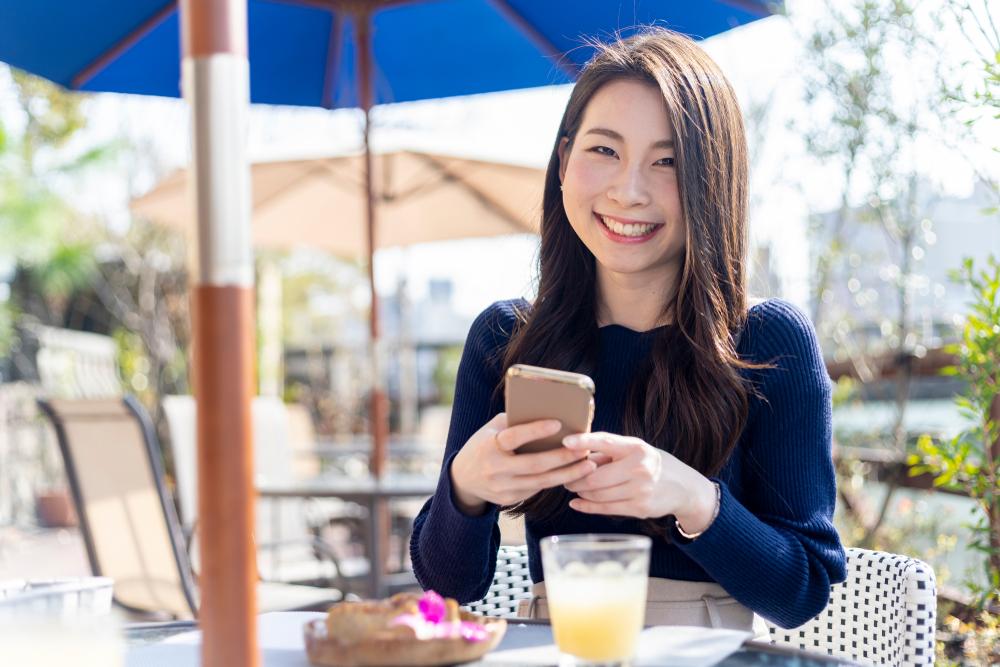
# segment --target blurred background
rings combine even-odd
[[[740,95],[750,143],[752,167],[752,295],[784,298],[805,309],[817,329],[835,390],[834,429],[839,482],[837,524],[845,543],[913,555],[934,565],[942,598],[940,658],[977,660],[995,647],[1000,586],[1000,515],[996,429],[1000,344],[1000,159],[1000,8],[986,0],[854,0],[819,2],[788,0],[785,12],[704,41]],[[168,397],[189,395],[188,206],[182,186],[190,159],[188,108],[179,100],[113,94],[70,94],[40,79],[0,64],[0,578],[87,573],[55,438],[35,409],[36,396],[137,396],[154,420],[172,490],[177,490]],[[570,89],[569,85],[377,107],[372,112],[374,150],[396,156],[380,167],[386,208],[424,187],[458,188],[449,172],[483,179],[468,195],[482,203],[487,183],[502,212],[469,214],[468,228],[451,226],[430,242],[402,235],[374,259],[390,402],[390,472],[435,475],[440,464],[462,346],[473,317],[495,300],[533,295],[541,178]],[[361,150],[361,112],[328,111],[253,105],[249,137],[256,215],[271,206],[279,223],[257,242],[258,394],[289,407],[281,432],[297,473],[330,470],[359,475],[368,467],[368,271],[341,229],[351,205],[325,204],[318,180],[333,180],[344,193],[360,187],[361,171],[338,168],[335,159]],[[345,557],[357,552],[344,532],[338,547]],[[396,568],[407,567],[405,549],[394,549]]]

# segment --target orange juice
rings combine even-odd
[[[611,662],[627,660],[635,653],[638,635],[643,627],[647,586],[647,576],[628,573],[603,576],[592,572],[587,574],[560,574],[546,578],[546,592],[554,638],[561,652],[570,654],[584,661],[593,662]]]

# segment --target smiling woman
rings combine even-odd
[[[666,291],[674,284],[683,262],[686,230],[681,208],[674,154],[673,129],[665,111],[663,97],[657,88],[647,83],[633,80],[620,80],[609,83],[598,90],[587,105],[578,136],[571,146],[568,136],[562,138],[558,148],[564,207],[572,229],[596,259],[599,293],[615,292],[608,282],[639,289],[644,294],[653,288],[661,293],[657,300],[642,298],[652,306],[670,302],[674,295]],[[651,313],[630,312],[628,317],[643,329],[650,323],[637,321]],[[614,321],[614,314],[598,312],[598,322]]]
[[[546,536],[580,533],[641,533],[652,537],[646,623],[752,629],[756,613],[785,628],[800,625],[825,607],[832,584],[845,579],[845,554],[831,522],[836,491],[831,454],[830,385],[811,325],[797,309],[776,299],[749,307],[745,284],[748,173],[743,123],[733,90],[714,62],[693,41],[666,30],[651,29],[632,38],[600,47],[575,86],[558,131],[547,171],[542,214],[538,297],[532,303],[516,300],[495,303],[478,318],[469,333],[458,374],[452,420],[438,490],[415,521],[410,552],[420,584],[466,602],[481,598],[492,581],[499,544],[498,512],[524,515],[534,596],[545,597],[538,542]],[[557,450],[513,455],[521,445],[559,432],[561,425],[550,420],[508,426],[500,389],[504,370],[517,363],[585,373],[596,381],[594,433],[570,435]]]

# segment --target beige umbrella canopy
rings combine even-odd
[[[371,465],[373,474],[381,476],[387,456],[388,402],[381,384],[378,314],[368,234],[374,230],[375,247],[382,248],[446,240],[537,232],[544,177],[541,169],[411,151],[401,151],[372,156],[371,200],[366,179],[365,155],[255,163],[251,168],[253,205],[251,230],[253,243],[258,247],[279,248],[309,247],[323,249],[345,259],[361,260],[368,265],[373,300],[370,312],[373,387],[370,398],[373,442]],[[184,230],[193,236],[196,231],[196,216],[189,190],[189,171],[177,171],[131,205],[133,212],[156,222]]]
[[[373,156],[375,201],[378,210],[376,236],[378,248],[412,245],[425,242],[537,232],[544,173],[541,169],[410,151],[400,151]],[[253,201],[252,233],[255,246],[272,248],[317,247],[344,258],[363,259],[367,256],[366,195],[362,155],[339,157],[254,163],[251,168]],[[188,190],[189,171],[175,172],[130,205],[134,213],[159,223],[195,232],[195,214]]]

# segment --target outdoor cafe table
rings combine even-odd
[[[370,456],[372,447],[370,437],[357,437],[348,439],[334,438],[319,438],[312,447],[294,452],[301,456],[316,456],[322,459],[329,459],[347,455],[362,456]],[[435,455],[440,459],[441,449],[433,449],[426,443],[418,438],[392,435],[388,443],[388,453],[390,457],[409,457],[423,455],[429,456]]]
[[[370,525],[367,534],[367,545],[370,561],[368,590],[375,597],[384,597],[388,591],[384,568],[385,561],[383,536],[389,533],[386,521],[388,502],[394,499],[425,499],[434,494],[439,477],[424,475],[387,475],[378,480],[371,475],[355,476],[324,474],[311,479],[272,484],[265,483],[257,486],[257,492],[260,498],[270,499],[276,504],[287,498],[335,498],[361,505],[367,509]],[[274,517],[281,516],[275,506]],[[408,575],[409,583],[416,583]],[[276,526],[276,535],[280,530],[280,526]]]
[[[126,651],[126,667],[192,667],[199,664],[199,635],[179,636],[197,629],[193,621],[162,624],[136,624],[125,627]],[[321,612],[279,612],[260,615],[258,620],[260,644],[263,656],[262,667],[309,667],[303,644],[302,628],[309,620],[325,617]],[[832,665],[856,666],[853,662],[771,645],[760,641],[748,641],[737,651],[715,664],[721,667],[745,667],[765,665],[775,667],[828,667]],[[553,643],[550,625],[544,622],[509,619],[506,635],[498,648],[477,662],[466,664],[476,667],[524,667],[546,667],[557,663],[544,661],[511,661],[504,658],[503,651],[545,646]]]

